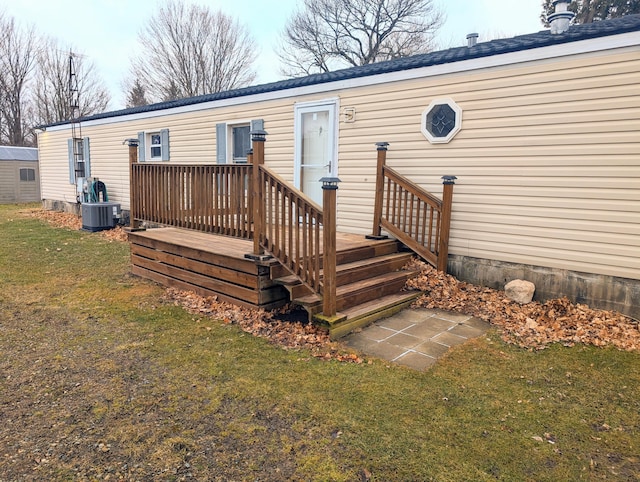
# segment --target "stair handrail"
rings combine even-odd
[[[443,188],[442,201],[412,181],[386,165],[386,157],[389,143],[385,142],[376,143],[377,149],[377,169],[372,237],[380,237],[383,229],[439,270],[446,272],[447,268],[453,186],[457,178],[453,176],[443,176]]]
[[[252,164],[254,243],[254,251],[248,257],[260,258],[267,252],[275,258],[304,284],[323,299],[323,316],[332,317],[336,315],[335,300],[336,288],[335,284],[336,274],[335,249],[336,243],[336,218],[335,214],[337,178],[323,178],[323,206],[321,207],[302,192],[291,185],[272,170],[264,165],[264,153],[265,131],[252,131],[252,152],[249,158]]]
[[[262,165],[254,172],[260,186],[259,191],[264,198],[264,211],[261,217],[261,226],[255,230],[254,240],[258,241],[262,254],[265,250],[317,294],[321,291],[320,269],[322,268],[321,249],[323,214],[322,208],[284,180],[267,167]]]

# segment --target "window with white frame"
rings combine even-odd
[[[216,160],[218,164],[237,163],[247,163],[247,154],[251,147],[251,131],[263,130],[264,123],[262,119],[257,120],[220,123],[216,125]]]
[[[162,151],[161,136],[159,132],[156,133],[150,133],[149,136],[150,156],[148,157],[152,160],[162,160]]]
[[[443,98],[432,101],[422,115],[422,120],[421,129],[424,136],[432,143],[449,143],[453,138],[461,128],[462,112],[461,108],[450,98]]]
[[[229,132],[231,136],[231,147],[232,145],[231,154],[233,163],[247,163],[247,152],[251,149],[250,128],[250,124],[245,124],[243,125],[237,125],[229,126]]]
[[[158,131],[146,131],[138,133],[138,161],[142,162],[147,161],[168,161],[170,156],[169,149],[169,129],[162,129]]]

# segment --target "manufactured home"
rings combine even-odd
[[[450,235],[444,246],[438,241],[428,249],[436,255],[445,253],[444,268],[460,279],[501,289],[508,280],[527,279],[536,283],[536,300],[567,296],[574,301],[640,316],[640,14],[585,25],[567,25],[562,14],[549,31],[478,43],[471,34],[468,45],[416,56],[251,87],[80,118],[82,138],[72,139],[72,122],[45,126],[38,136],[42,189],[45,208],[78,209],[78,178],[100,179],[109,191],[109,198],[131,212],[131,219],[252,239],[254,218],[238,222],[241,209],[255,209],[250,133],[258,134],[259,160],[277,180],[268,185],[287,184],[290,193],[298,193],[316,210],[329,190],[335,194],[336,232],[362,237],[389,233],[393,239],[398,229],[380,220],[380,211],[403,210],[405,232],[421,221],[406,221],[407,216],[422,216],[417,204],[405,202],[417,189],[428,193],[429,199],[443,200],[443,175],[451,197],[450,218],[444,222]],[[220,205],[211,205],[210,212],[173,223],[168,204],[190,206],[191,209],[214,191]],[[283,201],[254,212],[265,217],[265,209],[280,212],[279,222],[293,229],[301,215],[298,205],[284,224],[283,212],[292,210]],[[407,180],[400,195],[379,179],[385,168]],[[211,227],[216,213],[235,211],[227,220],[234,226]],[[237,190],[223,189],[220,175],[235,179]],[[189,187],[186,175],[209,173]],[[277,251],[271,243],[246,249],[261,253],[268,248]],[[154,278],[170,284],[170,272],[165,270]],[[233,192],[237,199],[225,205],[220,196]],[[431,219],[422,223],[437,230],[444,228]],[[183,196],[193,196],[199,185],[201,201]],[[168,169],[178,169],[181,177],[174,178]],[[303,279],[304,286],[313,288],[313,283]],[[163,198],[150,198],[164,190]],[[147,242],[146,250],[160,241]]]
[[[41,200],[40,191],[38,157],[38,150],[34,148],[22,147],[0,146],[0,204],[32,202],[36,202]]]

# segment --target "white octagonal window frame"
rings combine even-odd
[[[421,130],[424,136],[433,144],[450,142],[453,137],[461,130],[462,110],[451,98],[439,98],[432,101],[427,108],[423,111],[421,119]],[[443,105],[447,105],[454,113],[454,124],[447,134],[443,136],[434,135],[427,127],[428,117],[432,110]]]

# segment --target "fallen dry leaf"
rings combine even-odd
[[[572,346],[579,343],[601,346],[611,345],[619,349],[629,351],[640,350],[640,330],[639,323],[631,318],[614,311],[592,309],[582,304],[573,304],[566,298],[553,299],[543,303],[535,302],[522,305],[505,298],[504,292],[459,281],[452,276],[441,272],[421,261],[414,260],[409,263],[411,268],[420,270],[420,276],[408,281],[406,287],[410,289],[424,291],[423,295],[414,303],[414,307],[421,307],[454,311],[477,317],[501,328],[503,340],[526,348],[542,349],[552,343],[561,343],[567,346]]]
[[[420,269],[421,275],[406,282],[406,288],[425,292],[412,306],[453,311],[474,316],[501,328],[503,340],[525,348],[542,349],[552,343],[561,343],[569,347],[579,343],[601,346],[611,345],[622,350],[640,350],[640,328],[638,322],[617,312],[593,309],[581,304],[573,304],[566,298],[550,300],[544,303],[533,302],[525,305],[521,305],[506,298],[504,292],[459,281],[452,276],[442,272],[415,258],[406,268]],[[205,314],[219,319],[226,323],[238,324],[242,329],[255,335],[269,338],[272,342],[288,348],[305,347],[315,349],[314,356],[356,363],[362,363],[356,358],[350,358],[329,342],[328,335],[321,330],[308,324],[278,320],[278,312],[270,313],[236,307],[232,305],[198,297],[192,293],[167,290],[167,298],[177,302],[197,313]],[[69,213],[32,209],[24,212],[33,217],[44,220],[53,226],[71,229],[82,229],[81,218]],[[127,234],[121,226],[98,233],[110,240],[127,242]],[[317,353],[321,347],[331,347],[328,352]]]
[[[361,364],[363,360],[355,354],[345,352],[344,348],[338,344],[330,341],[328,333],[319,327],[307,322],[297,321],[284,321],[277,317],[291,314],[288,307],[268,312],[263,310],[253,310],[218,301],[215,297],[203,297],[191,292],[168,288],[163,297],[164,301],[181,306],[193,314],[204,315],[221,321],[225,324],[236,324],[244,331],[253,335],[268,339],[274,344],[287,349],[309,349],[314,357],[324,360],[335,360],[341,362]]]
[[[41,209],[31,209],[33,210],[23,211],[23,212],[32,217],[46,221],[52,226],[59,228],[78,230],[82,229],[82,219],[74,214],[63,212],[53,211],[49,211]],[[128,236],[121,225],[108,230],[98,231],[97,234],[110,240],[124,242],[128,241]]]

